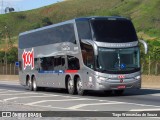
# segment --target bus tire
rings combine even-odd
[[[120,96],[118,95],[123,95],[124,91],[125,90],[116,90],[115,89],[114,94]]]
[[[27,88],[31,91],[33,91],[33,84],[31,79],[30,78],[29,76],[27,79]]]
[[[68,93],[74,95],[76,92],[74,83],[73,79],[70,78],[72,77],[69,77],[67,83],[67,85]]]
[[[84,95],[83,85],[81,80],[82,79],[78,78],[77,79],[76,87],[78,95]]]
[[[33,91],[38,91],[38,89],[35,76],[34,77],[33,75],[32,80]]]

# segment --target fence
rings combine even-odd
[[[160,62],[153,62],[147,63],[143,62],[142,64],[141,62],[141,69],[143,74],[148,75],[160,75]]]
[[[0,75],[18,75],[18,67],[15,66],[15,64],[0,64]]]

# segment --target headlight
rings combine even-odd
[[[109,79],[106,77],[98,76],[96,77],[97,81],[102,82],[102,81],[104,82]]]
[[[140,80],[141,78],[141,76],[136,76],[135,78],[136,80]]]
[[[99,77],[98,79],[105,81],[107,79],[104,77]]]

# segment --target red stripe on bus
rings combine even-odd
[[[79,71],[77,70],[65,70],[65,73],[77,73]]]

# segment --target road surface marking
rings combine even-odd
[[[156,94],[150,94],[153,96],[160,96],[160,94],[158,93]]]
[[[47,96],[32,96],[20,97],[15,97],[4,99],[2,100],[5,101],[13,100],[17,99],[30,98],[34,98],[38,97],[36,98],[41,97],[54,97],[58,95],[49,95]]]
[[[106,100],[99,100],[100,102],[104,102]]]
[[[83,100],[91,100],[93,99],[88,99],[83,98],[79,99],[67,99],[53,100],[44,100],[30,103],[24,104],[27,105],[33,105],[46,102],[57,102],[66,101],[70,101]]]
[[[11,95],[17,95],[30,94],[38,94],[33,92],[27,92],[29,93],[23,92],[25,93],[21,93],[9,94],[0,94],[0,96]]]
[[[8,90],[6,91],[0,92],[0,94],[9,93],[21,92],[23,91],[16,91]]]
[[[155,108],[153,109],[132,109],[129,111],[160,111],[160,108]]]
[[[61,95],[56,95],[60,97],[71,98],[81,98],[79,97],[67,96]],[[45,95],[54,95],[52,94],[42,94]]]
[[[99,105],[108,105],[119,104],[123,104],[123,102],[111,102],[109,103],[99,103],[85,104],[81,104],[70,107],[67,109],[73,109],[71,110],[80,109],[78,108],[94,105],[92,106]]]
[[[132,103],[124,102],[126,104],[131,104],[139,106],[145,106],[154,107],[158,107],[159,109],[160,106],[152,105],[140,104],[136,103]]]
[[[54,107],[50,105],[46,106],[40,105],[30,105],[33,106],[37,107],[50,108],[57,109],[68,110],[72,110],[67,108],[61,107]],[[92,110],[82,109],[74,109],[77,111],[90,111]],[[91,111],[95,111],[97,110],[93,110]]]

